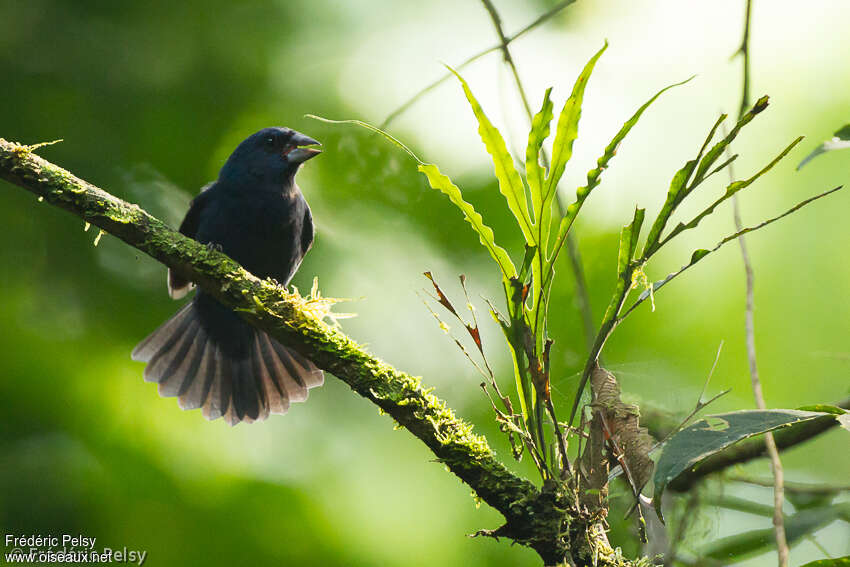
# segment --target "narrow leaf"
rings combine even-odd
[[[573,144],[578,134],[578,128],[585,89],[596,62],[608,46],[607,40],[602,48],[589,60],[575,82],[571,95],[564,104],[559,117],[553,147],[552,165],[546,183],[546,189],[544,193],[544,200],[553,198],[559,181],[572,154]]]
[[[489,120],[466,82],[454,69],[447,67],[460,81],[465,94],[479,125],[479,134],[493,160],[495,174],[498,180],[500,192],[505,196],[509,208],[516,219],[526,241],[530,245],[536,245],[536,240],[529,212],[525,186],[516,168],[502,136],[496,127]]]
[[[693,266],[708,255],[718,250],[727,243],[736,239],[744,234],[758,230],[791,214],[811,203],[817,200],[827,196],[843,188],[842,185],[832,189],[803,200],[781,214],[771,218],[757,225],[745,228],[720,240],[712,249],[697,249],[692,255],[690,261],[678,270],[667,275],[664,279],[657,281],[652,284],[652,294]],[[650,296],[650,291],[647,290],[631,305],[621,317],[621,319],[627,316],[642,302]]]
[[[769,96],[763,96],[755,103],[753,107],[740,118],[737,123],[727,135],[710,149],[701,160],[695,176],[695,181],[699,182],[716,161],[737,136],[741,129],[749,123],[757,115],[768,107]]]
[[[431,187],[440,191],[449,197],[450,201],[461,210],[465,219],[472,227],[478,235],[481,243],[488,251],[498,265],[503,275],[506,285],[511,278],[516,276],[516,269],[506,250],[495,243],[493,230],[485,224],[481,215],[474,209],[473,205],[463,200],[460,189],[452,182],[450,178],[442,173],[436,165],[423,162],[406,145],[390,134],[370,124],[357,120],[333,120],[308,114],[307,117],[331,124],[350,124],[362,127],[378,134],[410,155],[418,164],[418,170],[426,176]]]
[[[611,160],[616,154],[620,145],[625,138],[651,104],[665,92],[674,87],[686,84],[694,78],[691,77],[683,81],[669,85],[659,91],[641,106],[624,125],[604,149],[602,156],[598,158],[596,167],[588,172],[586,185],[579,187],[576,191],[576,202],[568,208],[567,213],[561,221],[555,242],[559,243],[564,239],[570,227],[582,204],[592,190],[599,185],[602,172],[607,168]]]
[[[526,176],[530,190],[536,223],[539,223],[543,213],[542,207],[543,197],[543,186],[545,179],[545,172],[540,163],[540,152],[544,141],[550,134],[550,124],[553,118],[553,104],[550,99],[551,87],[545,93],[541,109],[533,118],[529,134],[525,160]]]
[[[688,161],[674,176],[669,187],[665,202],[655,220],[649,234],[642,254],[643,258],[648,258],[659,246],[658,242],[669,219],[675,209],[694,187],[688,187],[688,183],[697,165],[700,161],[708,145],[714,137],[717,130],[728,115],[721,114],[713,125],[705,139],[695,159]]]
[[[618,274],[623,274],[626,270],[634,254],[643,220],[645,215],[645,210],[636,208],[631,223],[625,226],[621,230],[618,254]]]
[[[743,410],[729,413],[707,416],[680,431],[669,439],[657,464],[654,477],[655,491],[654,501],[656,509],[661,517],[660,503],[662,495],[667,485],[685,471],[697,467],[701,461],[719,452],[738,441],[776,429],[816,419],[834,419],[833,414],[822,412],[811,412],[796,410]]]
[[[847,124],[834,133],[831,139],[824,142],[814,150],[799,163],[796,170],[799,170],[810,161],[819,155],[831,151],[850,148],[850,124]]]
[[[642,256],[647,257],[653,253],[657,248],[661,234],[674,210],[680,201],[680,196],[683,192],[697,164],[697,160],[689,160],[674,176],[669,187],[666,199],[650,230],[643,252]]]
[[[686,223],[679,223],[663,241],[666,242],[681,232],[694,228],[706,217],[713,213],[717,206],[730,198],[735,194],[749,186],[771,169],[797,145],[804,138],[800,136],[789,145],[782,152],[763,168],[751,177],[747,179],[735,181],[728,185],[725,193],[690,221]]]
[[[417,169],[426,176],[432,188],[439,190],[450,198],[452,203],[462,211],[465,219],[472,227],[479,236],[481,244],[485,247],[500,267],[506,281],[516,276],[516,270],[506,250],[495,243],[493,230],[483,222],[483,218],[470,203],[464,201],[460,189],[453,183],[449,177],[441,173],[438,167],[433,164],[420,164]]]
[[[386,140],[395,145],[404,151],[420,164],[425,163],[420,159],[404,144],[399,140],[390,134],[368,123],[358,120],[335,120],[322,117],[311,114],[306,114],[305,117],[314,119],[323,122],[331,124],[349,124],[359,126],[378,134],[385,138]]]

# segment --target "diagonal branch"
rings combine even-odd
[[[538,492],[532,483],[513,474],[503,466],[482,436],[473,433],[471,425],[456,417],[444,402],[424,389],[419,379],[394,368],[366,351],[346,335],[303,312],[298,298],[274,282],[256,278],[228,257],[178,233],[137,206],[125,202],[32,153],[31,148],[0,139],[0,177],[37,195],[39,199],[66,210],[149,255],[196,283],[226,305],[239,311],[246,320],[311,359],[320,367],[345,382],[357,393],[375,404],[418,438],[456,475],[474,489],[481,498],[511,521],[519,515],[511,508],[514,503],[535,498]]]
[[[481,534],[504,537],[535,550],[546,565],[595,563],[598,567],[637,567],[645,562],[627,560],[609,544],[602,521],[570,506],[569,495],[553,483],[538,490],[532,483],[511,473],[497,458],[484,437],[473,433],[471,425],[456,417],[447,405],[423,387],[419,379],[399,370],[367,352],[352,339],[303,310],[304,300],[271,280],[259,280],[228,257],[178,233],[140,208],[116,197],[32,153],[37,146],[23,146],[0,139],[0,178],[34,193],[43,202],[62,208],[156,259],[191,281],[243,316],[245,320],[312,360],[315,364],[349,385],[355,392],[373,403],[425,444],[449,470],[471,487],[482,500],[505,516],[505,526]]]

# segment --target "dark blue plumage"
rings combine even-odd
[[[177,396],[183,409],[203,408],[204,416],[212,420],[224,416],[230,424],[265,419],[269,413],[285,413],[291,401],[304,401],[308,389],[323,384],[323,374],[310,361],[244,322],[238,315],[199,289],[192,301],[136,347],[132,358],[146,362],[145,379],[159,383],[160,395]],[[255,275],[288,284],[313,242],[314,231],[310,209],[293,178],[302,164],[321,152],[306,146],[319,144],[315,140],[287,128],[266,128],[245,139],[228,158],[216,181],[207,186],[193,202],[180,227],[180,232],[199,241],[219,248]],[[173,298],[183,297],[192,287],[191,283],[168,271],[168,289]]]

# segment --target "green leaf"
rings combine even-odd
[[[693,252],[691,258],[690,263],[693,264],[697,262],[710,253],[710,251],[706,249],[698,249]]]
[[[843,188],[843,185],[832,189],[803,200],[784,212],[778,215],[764,221],[754,226],[747,227],[723,238],[712,249],[698,249],[693,252],[689,262],[676,271],[668,274],[664,279],[656,281],[652,285],[652,293],[656,292],[662,287],[692,267],[701,260],[710,254],[717,251],[727,243],[736,239],[742,235],[759,230],[791,214],[815,201],[827,196]],[[641,294],[637,301],[626,310],[626,316],[633,311],[637,304],[649,297],[651,291],[647,290]]]
[[[471,90],[467,82],[452,68],[448,67],[461,83],[465,94],[479,125],[479,134],[493,160],[495,174],[498,180],[500,192],[505,196],[509,208],[515,217],[527,244],[536,246],[536,240],[529,212],[525,186],[514,165],[513,159],[507,149],[505,141],[498,130],[489,120]]]
[[[596,187],[600,182],[600,178],[603,171],[607,168],[610,161],[616,154],[620,145],[630,131],[637,123],[643,114],[654,101],[667,91],[675,87],[683,85],[695,78],[693,76],[683,81],[669,85],[660,90],[641,106],[621,128],[604,150],[603,154],[597,161],[597,167],[591,170],[587,174],[587,182],[585,186],[578,188],[576,193],[577,201],[583,201],[592,189]]]
[[[801,567],[850,567],[850,556],[845,556],[845,557],[829,559],[824,559],[811,562],[805,564]]]
[[[331,124],[349,124],[358,126],[364,128],[380,135],[392,144],[397,146],[413,158],[417,163],[422,164],[426,163],[420,159],[404,144],[399,140],[390,134],[368,123],[358,120],[335,120],[326,118],[311,114],[306,114],[305,117]]]
[[[662,244],[668,241],[681,232],[695,228],[703,219],[713,213],[717,206],[718,206],[740,191],[749,186],[771,169],[795,147],[803,138],[801,135],[790,144],[776,157],[769,163],[754,175],[747,179],[735,181],[728,185],[724,194],[697,215],[690,221],[686,223],[680,222],[663,241]]]
[[[634,255],[639,237],[641,228],[645,215],[645,209],[636,208],[634,212],[633,219],[629,225],[624,226],[621,232],[619,249],[618,254],[618,271],[620,274],[624,273]]]
[[[799,163],[796,170],[799,170],[810,161],[819,155],[831,151],[850,148],[850,124],[847,124],[834,133],[831,139],[824,142],[814,150]]]
[[[627,288],[632,277],[627,273],[636,248],[641,228],[645,215],[645,209],[636,208],[631,222],[621,229],[618,251],[618,258],[617,263],[618,277],[611,301],[607,307],[603,321],[613,321],[622,306],[622,301],[631,288]],[[586,379],[582,379],[580,390],[584,387]]]
[[[740,118],[737,123],[727,135],[710,149],[701,160],[695,176],[695,182],[700,182],[711,167],[736,137],[742,128],[748,124],[753,118],[767,108],[769,101],[769,96],[763,96],[755,103],[753,107]]]
[[[719,452],[738,441],[779,428],[820,418],[834,419],[831,413],[784,410],[745,410],[705,417],[680,431],[669,439],[657,464],[654,477],[655,491],[654,500],[656,509],[661,518],[660,502],[663,492],[667,485],[685,471],[697,467],[701,461]]]
[[[390,134],[370,124],[357,120],[333,120],[309,114],[307,117],[331,124],[351,124],[362,127],[378,134],[410,155],[418,164],[418,170],[426,176],[431,187],[440,191],[449,197],[450,201],[461,210],[465,219],[472,227],[479,236],[481,244],[485,247],[496,262],[502,273],[507,287],[510,278],[517,276],[516,269],[506,250],[495,243],[493,230],[483,222],[482,216],[474,209],[473,205],[463,200],[461,191],[451,180],[448,176],[442,174],[436,165],[423,162],[404,144]]]
[[[576,80],[571,94],[565,103],[559,116],[553,146],[552,164],[546,182],[546,188],[544,194],[544,200],[554,198],[557,185],[572,154],[573,144],[578,134],[578,125],[581,115],[581,107],[586,86],[596,62],[608,46],[607,40],[602,48],[590,59]]]
[[[465,219],[472,227],[479,236],[481,244],[486,248],[499,266],[506,281],[517,275],[516,270],[506,250],[495,243],[493,230],[483,222],[483,218],[470,203],[464,201],[460,189],[453,183],[449,177],[441,173],[438,167],[432,164],[420,164],[417,169],[426,176],[432,188],[439,190],[449,197],[452,203],[462,211]]]
[[[717,540],[700,550],[700,555],[706,558],[713,559],[720,561],[725,565],[735,563],[775,548],[775,534],[772,527],[737,534]],[[849,511],[847,504],[838,506],[831,506],[800,511],[786,518],[785,523],[786,539],[791,546],[804,537],[828,525]]]
[[[526,175],[531,195],[533,208],[536,222],[539,223],[544,214],[543,207],[543,186],[545,179],[545,172],[540,163],[540,152],[544,141],[550,134],[550,124],[553,118],[553,104],[550,98],[552,88],[546,90],[540,111],[534,116],[529,134],[525,160]]]
[[[717,130],[728,115],[721,114],[711,128],[702,145],[696,158],[687,162],[674,176],[671,182],[665,201],[654,222],[646,242],[642,256],[646,258],[658,248],[658,244],[661,234],[674,210],[688,194],[687,184],[708,145],[714,137]]]
[[[730,132],[707,152],[704,152],[726,115],[721,115],[711,129],[696,159],[690,161],[674,175],[665,202],[652,227],[646,242],[642,256],[647,258],[660,248],[659,240],[664,229],[674,211],[688,195],[708,177],[732,161],[734,157],[723,164],[719,167],[712,169],[715,163],[735,138],[743,127],[768,106],[768,97],[764,96],[758,100],[750,110],[742,116]]]
[[[681,169],[677,171],[672,180],[664,203],[650,230],[643,252],[642,257],[648,257],[657,249],[660,236],[675,208],[681,200],[680,197],[697,164],[697,160],[690,160]]]
[[[576,201],[568,207],[567,212],[561,221],[555,242],[559,243],[564,239],[582,204],[592,190],[599,185],[602,172],[607,168],[611,160],[616,154],[620,145],[627,135],[636,124],[649,106],[665,92],[671,88],[685,84],[693,79],[692,77],[682,82],[671,84],[659,91],[640,107],[624,125],[605,148],[602,155],[597,161],[597,167],[587,172],[587,184],[576,189]]]

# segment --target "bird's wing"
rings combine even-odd
[[[301,235],[301,240],[302,256],[306,254],[312,246],[314,239],[315,231],[313,223],[312,216],[309,206],[308,207],[305,202],[305,210]]]
[[[191,202],[190,207],[179,228],[179,232],[191,238],[195,238],[198,228],[202,211],[208,199],[208,195],[207,191],[212,185],[212,183],[203,187],[200,194]],[[179,299],[183,297],[194,288],[194,284],[175,273],[169,267],[168,271],[167,282],[168,293],[172,299]]]

